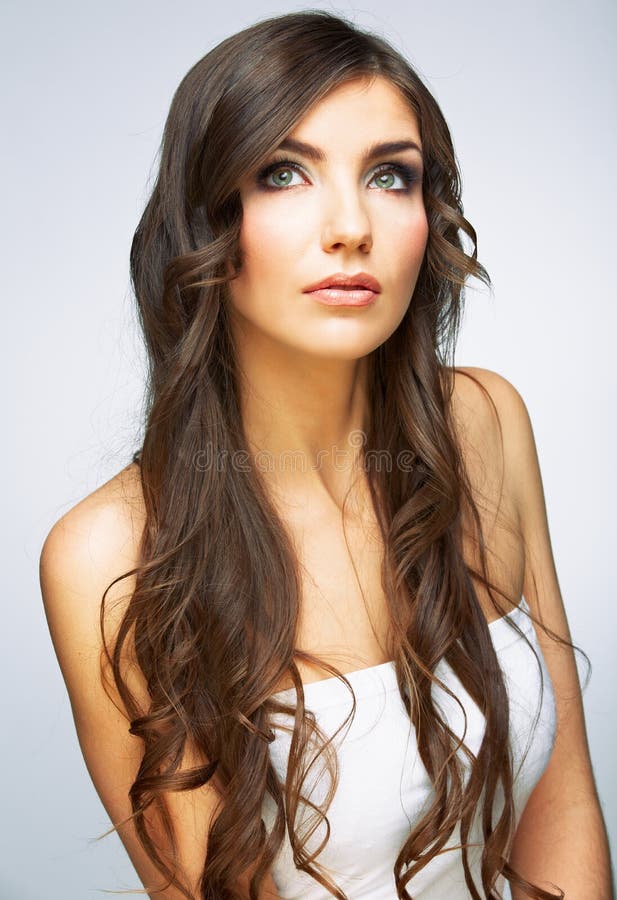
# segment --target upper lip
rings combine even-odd
[[[381,293],[381,286],[377,280],[372,276],[363,272],[361,272],[353,275],[349,275],[344,273],[336,273],[325,278],[304,288],[303,292],[310,292],[327,288],[346,288],[357,287],[363,289],[367,289],[377,293]]]

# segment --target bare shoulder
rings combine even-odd
[[[121,471],[65,513],[51,528],[43,544],[39,566],[42,595],[54,645],[65,677],[68,660],[63,652],[65,642],[70,641],[72,632],[77,629],[81,642],[88,635],[93,647],[98,646],[98,633],[92,633],[93,628],[98,629],[100,606],[103,594],[113,581],[134,568],[138,562],[139,548],[145,520],[145,515],[139,467],[133,463]],[[134,589],[134,581],[129,577],[109,592],[118,602],[123,594],[126,602]],[[59,627],[69,615],[72,628]]]
[[[457,375],[453,399],[454,416],[464,422],[476,446],[485,447],[498,439],[501,450],[501,481],[503,495],[514,519],[519,537],[522,568],[522,592],[534,614],[560,636],[569,640],[569,632],[554,561],[540,463],[531,420],[526,404],[518,390],[505,377],[489,370],[477,368],[467,368]],[[555,646],[541,630],[538,638],[547,656],[555,655]],[[489,455],[484,456],[488,470],[495,472],[497,467]],[[491,399],[481,399],[482,387],[489,393]],[[470,384],[475,379],[481,386]]]
[[[475,508],[475,512],[463,496],[462,521],[463,553],[473,573],[481,571],[481,556],[475,514],[479,516],[483,540],[488,552],[486,563],[489,578],[509,604],[518,605],[523,588],[525,571],[525,555],[521,521],[521,494],[515,466],[517,437],[522,413],[525,408],[519,393],[507,379],[494,371],[477,367],[457,367],[450,397],[451,418]],[[480,579],[475,585],[478,599],[489,621],[495,618],[496,611],[491,598]]]
[[[133,576],[120,578],[137,566],[145,515],[139,468],[134,462],[79,502],[60,518],[49,531],[41,550],[39,568],[42,597],[51,635],[63,675],[69,684],[80,675],[72,668],[79,665],[86,651],[93,655],[100,651],[100,616],[103,593],[109,588],[105,604],[106,626],[110,631],[119,622],[136,584]],[[75,654],[72,643],[79,641],[81,653]]]
[[[132,463],[74,506],[53,525],[44,542],[41,554],[41,565],[43,574],[60,572],[65,564],[68,572],[78,576],[85,565],[94,574],[104,568],[107,560],[113,559],[134,562],[145,521],[145,512],[138,464]]]
[[[525,402],[516,387],[507,379],[495,371],[478,367],[457,367],[452,398],[452,411],[458,435],[470,469],[494,487],[499,486],[503,496],[509,501],[520,522],[523,481],[529,474],[529,457],[535,455],[535,446],[530,418]]]
[[[526,414],[525,404],[517,388],[502,375],[494,371],[478,367],[458,367],[455,371],[455,383],[452,400],[454,413],[467,425],[478,421],[484,429],[492,421],[497,429],[501,423],[506,425]]]

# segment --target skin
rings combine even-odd
[[[416,119],[394,87],[378,79],[348,83],[334,90],[301,121],[291,136],[322,148],[327,158],[322,164],[298,157],[303,173],[275,192],[264,192],[248,177],[240,188],[244,212],[241,240],[245,265],[230,287],[231,322],[243,379],[243,414],[246,433],[255,450],[266,449],[274,462],[285,449],[297,448],[312,465],[292,472],[279,465],[270,475],[272,483],[313,498],[327,510],[313,530],[317,559],[342,556],[327,525],[344,494],[352,471],[352,454],[319,459],[320,448],[349,448],[349,432],[361,428],[366,404],[366,356],[395,331],[409,305],[425,250],[428,229],[419,182],[407,193],[397,193],[398,179],[374,182],[375,166],[391,159],[363,160],[364,150],[375,140],[420,140]],[[70,697],[81,749],[99,796],[117,829],[144,885],[161,885],[161,877],[141,848],[130,822],[129,790],[142,759],[141,741],[129,734],[121,700],[109,682],[105,691],[101,681],[100,604],[104,588],[138,564],[145,511],[138,467],[132,464],[71,509],[52,527],[41,552],[40,569],[42,596],[54,645]],[[485,369],[466,369],[481,381],[498,409],[499,424],[484,396],[467,377],[457,377],[453,400],[455,416],[475,495],[484,497],[485,518],[504,504],[521,531],[515,543],[506,543],[495,523],[485,522],[492,555],[504,561],[504,571],[490,572],[508,596],[524,595],[533,614],[560,637],[570,637],[553,559],[538,459],[530,420],[523,399],[506,379]],[[558,883],[569,900],[612,900],[608,840],[593,777],[575,660],[571,650],[554,644],[538,629],[538,637],[556,695],[558,730],[550,763],[525,806],[512,849],[511,862],[525,877],[545,886]],[[211,819],[217,814],[219,798],[211,783],[194,791],[168,794],[167,802],[179,850],[179,875],[197,897]],[[308,284],[336,272],[369,272],[381,282],[382,292],[372,307],[345,310],[322,307],[301,292]],[[136,583],[132,575],[109,590],[105,632],[113,634]],[[125,661],[130,690],[144,710],[150,702],[146,682],[130,656]],[[182,896],[177,890],[149,887],[148,897],[175,900]],[[316,645],[322,649],[328,618],[319,608]],[[189,745],[180,771],[205,762]],[[346,629],[362,625],[359,603],[346,614]],[[379,650],[356,632],[351,643],[370,654]],[[272,876],[267,876],[260,898],[279,897]],[[421,157],[409,149],[395,158],[417,166]],[[353,604],[354,594],[343,572],[341,594]],[[363,551],[361,556],[370,588],[371,556]],[[166,836],[153,819],[158,846],[165,848]],[[513,887],[513,900],[528,896]],[[248,875],[240,887],[248,898]],[[369,594],[379,599],[378,582]]]
[[[428,228],[421,187],[422,153],[409,149],[367,161],[364,154],[378,136],[379,141],[413,141],[422,148],[417,118],[398,90],[383,78],[354,80],[337,87],[308,113],[288,136],[321,148],[326,158],[321,163],[289,151],[271,158],[288,157],[301,167],[302,173],[283,167],[268,177],[269,191],[261,187],[252,173],[240,186],[243,217],[240,239],[243,262],[240,275],[229,284],[232,328],[243,378],[243,415],[249,441],[269,468],[272,480],[287,491],[293,488],[331,496],[337,504],[348,486],[354,458],[349,433],[362,428],[366,399],[366,356],[394,333],[409,305],[425,252]],[[302,289],[336,272],[353,274],[363,271],[372,274],[383,288],[372,306],[357,308],[325,307]],[[402,177],[382,164],[394,162],[415,167],[420,177],[407,191]],[[303,464],[285,462],[282,454],[292,448]]]

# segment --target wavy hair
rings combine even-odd
[[[236,900],[241,874],[251,872],[249,895],[255,900],[287,831],[296,864],[336,898],[346,898],[293,827],[304,798],[305,748],[317,737],[335,785],[316,815],[324,821],[338,779],[335,754],[306,707],[297,660],[309,660],[349,684],[337,669],[296,647],[301,585],[293,545],[256,467],[196,466],[206,440],[216,460],[242,452],[251,460],[242,420],[236,363],[226,304],[228,283],[240,269],[241,179],[258,168],[317,101],[349,79],[383,77],[399,90],[418,120],[424,155],[423,195],[429,230],[425,256],[407,312],[395,332],[369,356],[369,411],[364,449],[365,471],[385,551],[382,577],[391,619],[392,651],[401,696],[416,731],[419,754],[434,788],[434,803],[411,829],[395,861],[394,872],[398,897],[412,898],[407,885],[460,826],[462,859],[470,897],[481,900],[468,864],[467,843],[474,814],[480,808],[483,834],[481,877],[486,896],[494,898],[499,873],[539,900],[562,897],[532,885],[512,869],[506,859],[515,824],[507,691],[474,582],[485,585],[500,616],[505,612],[488,577],[481,523],[456,437],[449,403],[454,383],[453,353],[463,308],[465,282],[472,275],[490,287],[490,277],[477,259],[476,231],[463,215],[459,171],[449,130],[437,103],[409,63],[386,41],[329,12],[308,10],[263,20],[220,43],[189,70],[174,95],[164,130],[158,174],[130,248],[131,277],[148,355],[144,440],[137,455],[146,514],[138,567],[127,574],[137,576],[111,651],[105,641],[104,596],[100,620],[107,660],[130,719],[130,732],[144,741],[143,760],[129,794],[138,838],[159,871],[187,897],[191,896],[177,873],[177,844],[165,802],[165,792],[194,789],[212,780],[225,799],[211,825],[200,885],[203,900]],[[486,718],[485,735],[476,757],[450,729],[433,704],[432,685],[447,689],[433,671],[445,659]],[[294,722],[286,783],[280,783],[269,756],[275,713],[290,712]],[[124,678],[124,655],[130,644],[148,685],[149,709],[141,709]],[[145,814],[150,806],[160,814],[173,850],[167,859],[156,847]],[[465,514],[475,530],[482,571],[466,563],[461,547]],[[386,450],[394,459],[401,450],[410,453],[414,466],[385,471],[370,461]],[[284,705],[271,696],[283,677],[295,684],[297,705]],[[275,824],[268,833],[261,818],[266,793],[276,808]],[[188,746],[197,749],[205,765],[179,771]],[[493,823],[494,800],[503,790],[503,810]]]

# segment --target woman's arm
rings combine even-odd
[[[142,760],[143,743],[128,732],[129,722],[110,675],[107,680],[113,703],[101,683],[100,660],[102,645],[99,624],[100,605],[103,592],[113,579],[136,566],[139,539],[143,525],[143,512],[137,467],[130,466],[67,513],[50,531],[41,554],[40,569],[42,596],[52,639],[71,702],[76,729],[86,765],[101,800],[114,824],[132,814],[128,793]],[[179,876],[196,898],[200,897],[197,886],[204,864],[209,826],[219,804],[219,793],[209,784],[193,791],[169,793],[166,800],[179,848]],[[142,883],[155,889],[165,884],[164,879],[142,848],[131,822],[117,830]],[[135,585],[133,578],[126,578],[110,589],[106,603],[106,636],[109,643]],[[147,709],[148,694],[144,678],[136,666],[126,669],[130,687],[143,709]],[[180,900],[183,896],[176,888],[149,891],[149,896],[158,900]],[[169,846],[159,822],[148,820],[164,853],[169,853]],[[264,882],[263,898],[278,898],[272,878]],[[181,768],[198,764],[189,749]],[[240,885],[248,898],[248,879]]]
[[[594,780],[586,732],[582,699],[574,655],[571,649],[558,644],[537,629],[539,642],[554,687],[558,720],[556,741],[548,766],[529,799],[516,832],[510,860],[513,867],[529,880],[544,887],[559,885],[568,900],[612,900],[614,893],[611,883],[610,859],[607,835]],[[541,475],[531,422],[523,399],[509,382],[495,373],[480,369],[473,369],[494,399],[501,420],[504,444],[504,477],[511,495],[516,498],[520,525],[525,544],[525,573],[523,593],[533,614],[559,636],[571,640],[552,552]],[[513,886],[512,900],[523,900],[527,896]]]

